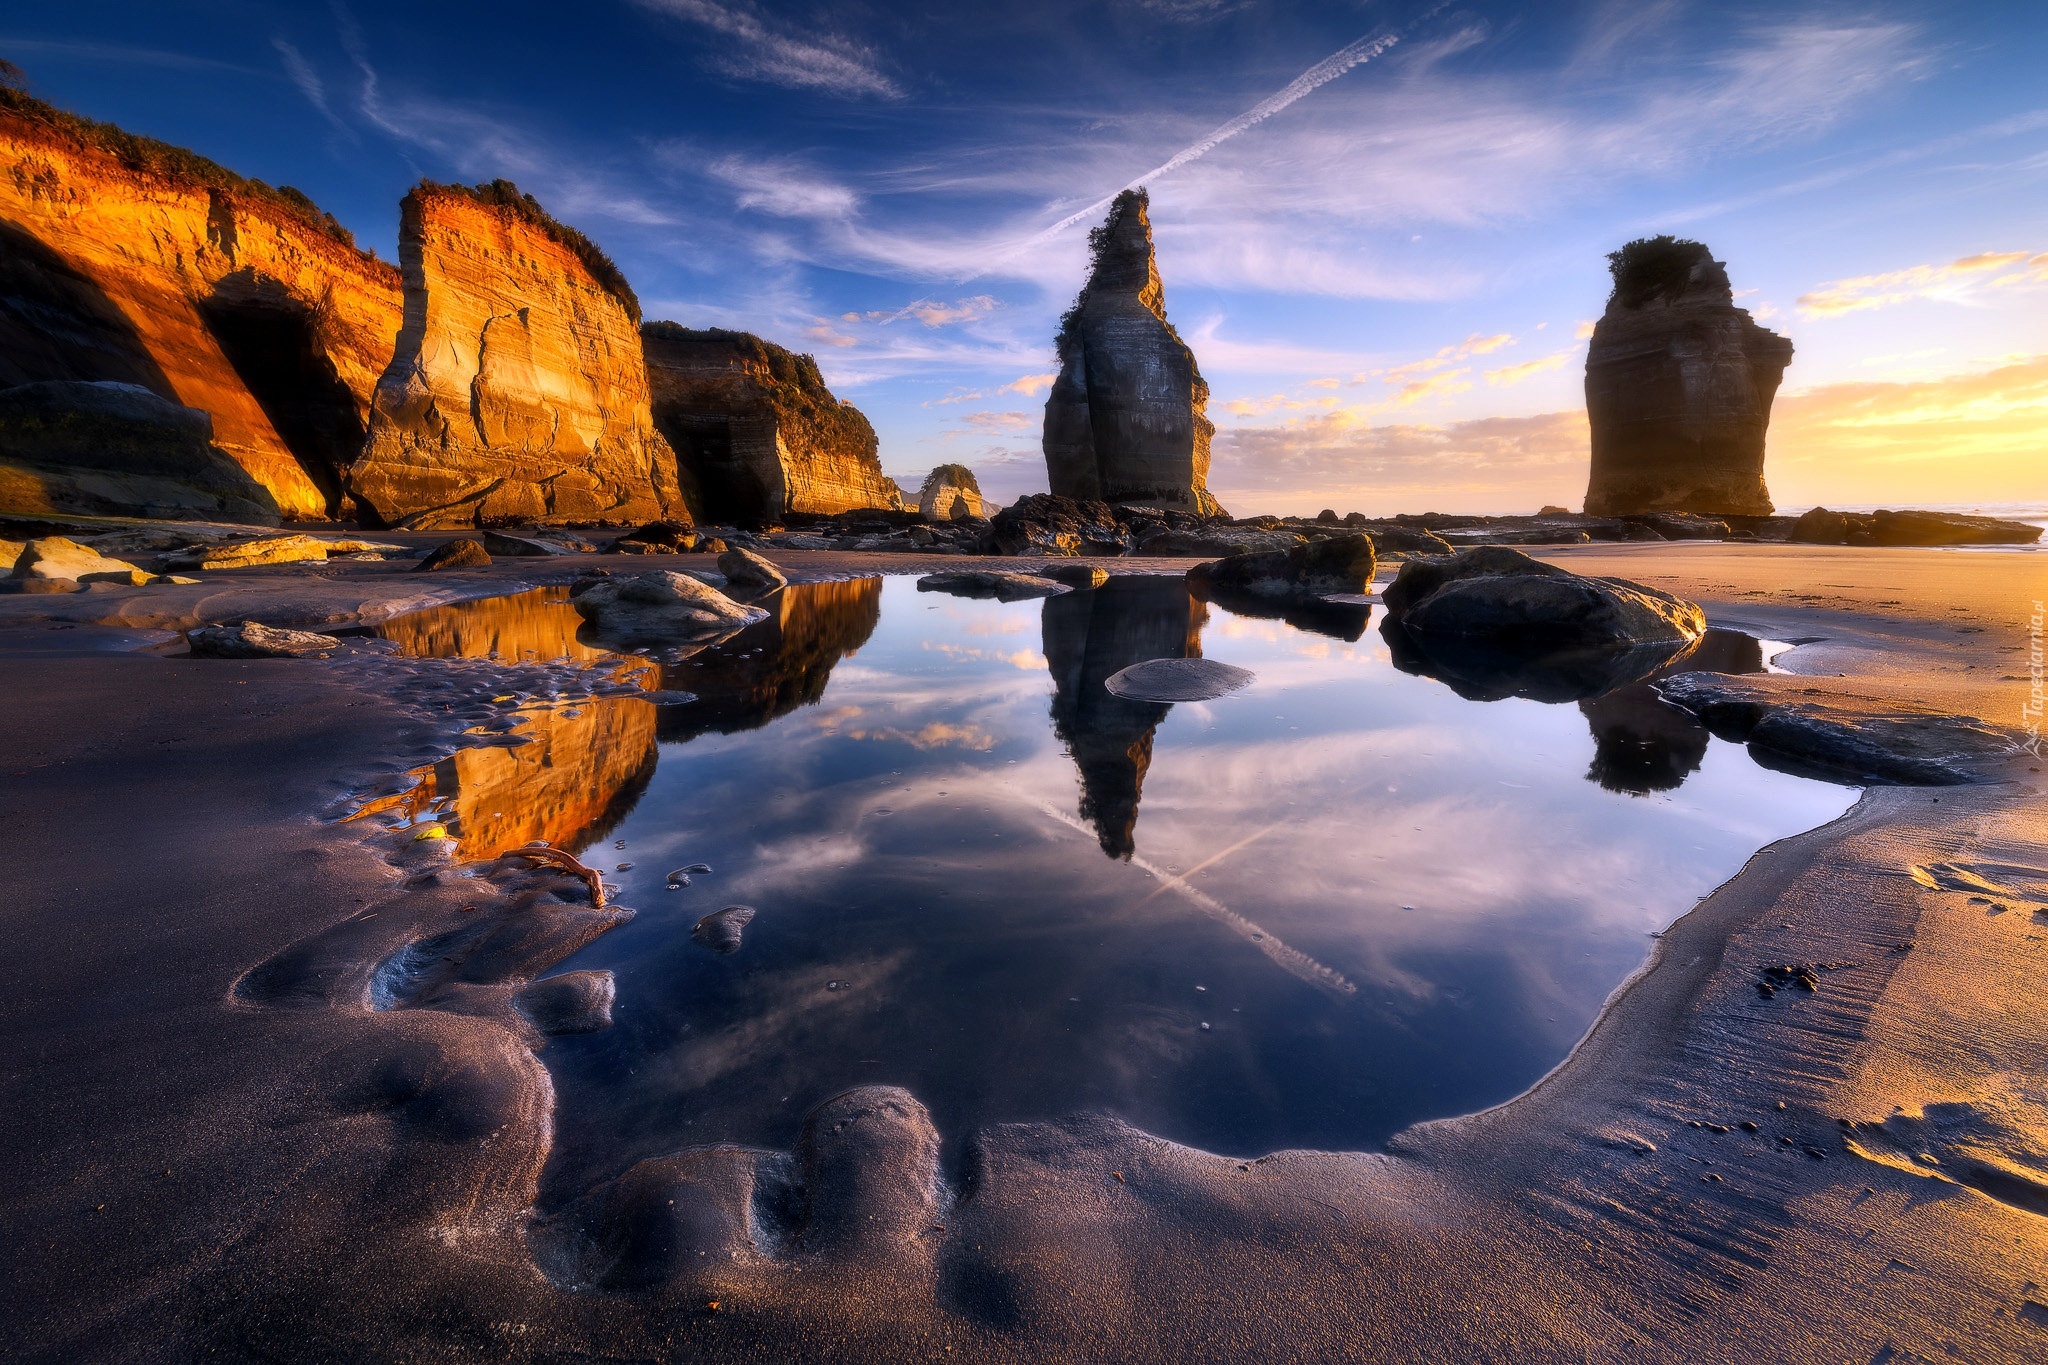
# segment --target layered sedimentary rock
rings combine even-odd
[[[1092,273],[1073,309],[1064,317],[1057,341],[1061,370],[1048,398],[1042,442],[1052,494],[1076,500],[1145,505],[1206,515],[1222,512],[1206,487],[1213,427],[1205,414],[1208,391],[1191,352],[1165,317],[1162,283],[1156,269],[1146,194],[1141,190],[1119,194],[1105,222],[1091,237],[1094,256]]]
[[[918,493],[918,510],[925,518],[935,521],[961,520],[985,516],[984,504],[976,477],[969,468],[956,462],[936,466],[925,480]]]
[[[1610,256],[1616,286],[1590,343],[1585,386],[1591,433],[1591,473],[1584,511],[1592,517],[1671,511],[1723,516],[1769,515],[1773,508],[1764,479],[1766,435],[1772,401],[1794,350],[1790,341],[1756,324],[1747,311],[1736,307],[1725,269],[1702,244],[1665,238],[1634,242]]]
[[[12,90],[0,89],[0,388],[50,381],[132,384],[212,418],[211,454],[163,450],[151,462],[99,469],[81,485],[73,467],[30,451],[0,451],[0,506],[7,510],[137,514],[249,520],[326,516],[341,509],[341,472],[360,448],[374,385],[389,358],[401,315],[397,271],[348,243],[347,234],[299,195],[240,178],[201,157],[60,112]],[[222,489],[221,463],[239,467],[256,493]]]
[[[1118,575],[1096,590],[1048,598],[1042,611],[1043,650],[1056,688],[1051,712],[1056,732],[1078,767],[1081,785],[1080,815],[1094,826],[1101,849],[1112,858],[1127,859],[1135,852],[1135,827],[1143,782],[1150,766],[1154,732],[1172,708],[1169,704],[1129,699],[1108,691],[1106,681],[1127,667],[1148,661],[1200,657],[1200,632],[1207,621],[1206,606],[1192,598],[1181,578]]]
[[[811,356],[794,353],[748,333],[714,329],[690,329],[671,322],[653,322],[642,329],[653,394],[653,415],[680,460],[685,494],[700,521],[728,525],[767,525],[790,515],[825,515],[866,508],[902,509],[902,491],[882,473],[875,432],[862,412],[832,395]]]
[[[400,257],[404,286],[404,324],[376,390],[365,448],[347,483],[367,519],[415,528],[534,523],[635,524],[682,512],[673,454],[653,424],[638,328],[638,303],[601,254],[503,181],[473,190],[423,183],[402,201]]]

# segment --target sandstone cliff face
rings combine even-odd
[[[422,184],[402,201],[400,261],[404,285],[404,323],[375,393],[366,448],[349,473],[348,486],[368,519],[414,528],[564,522],[623,524],[675,516],[681,507],[673,454],[653,425],[634,302],[619,284],[608,286],[530,201],[500,182],[508,203],[457,188]]]
[[[1770,407],[1793,350],[1791,342],[1754,323],[1747,311],[1735,307],[1725,268],[1702,245],[1663,238],[1633,244],[1613,256],[1616,287],[1590,344],[1585,385],[1592,444],[1591,473],[1584,511],[1596,517],[1670,510],[1713,515],[1767,515],[1773,510],[1762,472]]]
[[[717,524],[763,525],[789,514],[827,515],[850,510],[903,507],[900,490],[881,471],[876,434],[864,414],[830,394],[813,360],[744,332],[687,329],[671,322],[653,322],[643,328],[656,421],[678,454],[686,497],[698,519]]]
[[[1213,426],[1204,415],[1208,393],[1193,356],[1166,319],[1144,191],[1128,191],[1118,197],[1105,223],[1091,235],[1095,262],[1087,285],[1063,322],[1058,341],[1060,372],[1047,401],[1043,443],[1052,494],[1069,498],[1154,506],[1212,516],[1223,511],[1206,489]]]
[[[189,154],[75,120],[12,91],[0,103],[0,388],[51,381],[131,383],[211,416],[213,446],[254,480],[260,505],[246,510],[222,504],[211,469],[196,475],[173,462],[135,474],[136,487],[102,469],[83,489],[71,470],[29,456],[7,457],[6,504],[10,510],[143,513],[169,516],[322,517],[340,509],[340,473],[360,445],[375,380],[388,359],[399,324],[398,272],[327,233],[306,208]]]

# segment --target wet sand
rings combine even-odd
[[[13,717],[0,741],[13,879],[0,1031],[7,1038],[0,1219],[12,1232],[0,1289],[19,1359],[233,1358],[1255,1360],[2031,1360],[2048,1349],[2048,790],[2025,759],[1992,786],[1873,790],[1841,821],[1774,846],[1671,930],[1566,1064],[1509,1106],[1406,1131],[1383,1153],[1212,1157],[1098,1118],[990,1129],[949,1169],[914,1097],[866,1090],[824,1107],[796,1155],[704,1150],[638,1169],[538,1228],[528,1219],[553,1113],[542,1031],[563,1007],[520,996],[525,983],[607,925],[562,878],[508,870],[489,880],[445,879],[385,836],[333,820],[346,795],[448,752],[465,705],[506,683],[476,660],[454,688],[429,692],[442,661],[227,662],[126,653],[168,627],[241,614],[293,626],[377,619],[420,602],[568,578],[576,560],[527,561],[470,574],[411,575],[374,563],[295,573],[235,572],[201,586],[0,599],[0,657]],[[1701,600],[1713,622],[1799,640],[1781,684],[1946,707],[2016,723],[2032,599],[2048,595],[2048,555],[1673,544],[1565,549],[1553,556],[1581,572],[1618,573]],[[372,964],[436,934],[451,965],[429,1008],[366,1009]],[[795,577],[955,567],[934,557],[778,553]],[[1819,991],[1757,992],[1764,966],[1816,963]]]

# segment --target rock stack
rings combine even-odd
[[[1141,189],[1118,195],[1104,224],[1091,234],[1094,267],[1075,305],[1063,319],[1057,342],[1061,369],[1046,404],[1043,445],[1052,495],[1076,500],[1140,505],[1212,516],[1222,511],[1206,487],[1213,426],[1204,414],[1208,392],[1192,354],[1165,317],[1162,283],[1156,268],[1146,194]]]
[[[901,491],[881,472],[876,433],[864,415],[829,392],[811,355],[796,354],[749,333],[717,329],[690,329],[664,320],[641,329],[652,386],[654,417],[680,460],[685,496],[701,521],[723,525],[766,525],[790,515],[826,515],[867,508],[902,509]]]
[[[565,522],[635,524],[670,515],[682,508],[673,454],[654,426],[638,330],[639,305],[611,262],[579,233],[555,222],[507,181],[474,188],[421,183],[403,200],[399,247],[406,305],[396,350],[377,387],[367,446],[349,474],[349,487],[368,518],[414,528]]]
[[[918,512],[929,521],[963,520],[985,516],[984,505],[976,477],[969,468],[956,462],[936,466],[924,481],[918,496]]]
[[[1790,341],[1756,324],[1746,310],[1736,308],[1726,270],[1701,243],[1661,237],[1634,241],[1610,256],[1615,287],[1589,347],[1585,386],[1591,433],[1591,473],[1584,509],[1591,517],[1670,511],[1725,516],[1766,516],[1773,510],[1762,471],[1771,403],[1794,350]]]

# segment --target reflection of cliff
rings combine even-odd
[[[417,657],[499,658],[513,663],[522,659],[595,661],[616,656],[612,652],[578,642],[577,635],[583,620],[569,603],[568,588],[555,586],[419,610],[396,617],[379,628],[380,635],[398,643],[403,653]]]
[[[434,800],[452,800],[451,820],[464,858],[485,859],[537,840],[573,849],[603,837],[636,801],[656,766],[655,705],[633,698],[593,699],[562,710],[534,712],[518,733],[530,742],[518,747],[467,748],[419,772],[420,784],[397,799],[374,803],[359,813],[395,809],[418,815]]]
[[[1763,664],[1759,641],[1741,632],[1710,629],[1692,652],[1648,678],[1579,704],[1591,728],[1597,750],[1586,776],[1608,790],[1638,795],[1675,789],[1702,765],[1710,734],[1692,715],[1659,699],[1651,682],[1675,672],[1709,671],[1732,674],[1761,672]]]
[[[691,658],[663,666],[661,687],[694,693],[699,701],[686,707],[664,709],[661,739],[689,739],[706,732],[731,733],[756,728],[822,697],[834,665],[864,645],[880,619],[881,578],[872,577],[848,581],[793,585],[756,604],[770,611],[769,617]]]
[[[1134,831],[1142,784],[1150,763],[1154,730],[1172,708],[1168,705],[1119,698],[1105,688],[1106,679],[1127,666],[1152,659],[1200,657],[1199,633],[1207,619],[1205,607],[1191,597],[1181,577],[1115,576],[1098,589],[1045,599],[1042,619],[1043,649],[1056,689],[1051,711],[1056,733],[1078,765],[1082,789],[1080,814],[1094,825],[1103,851],[1113,858],[1129,858],[1135,850]]]

